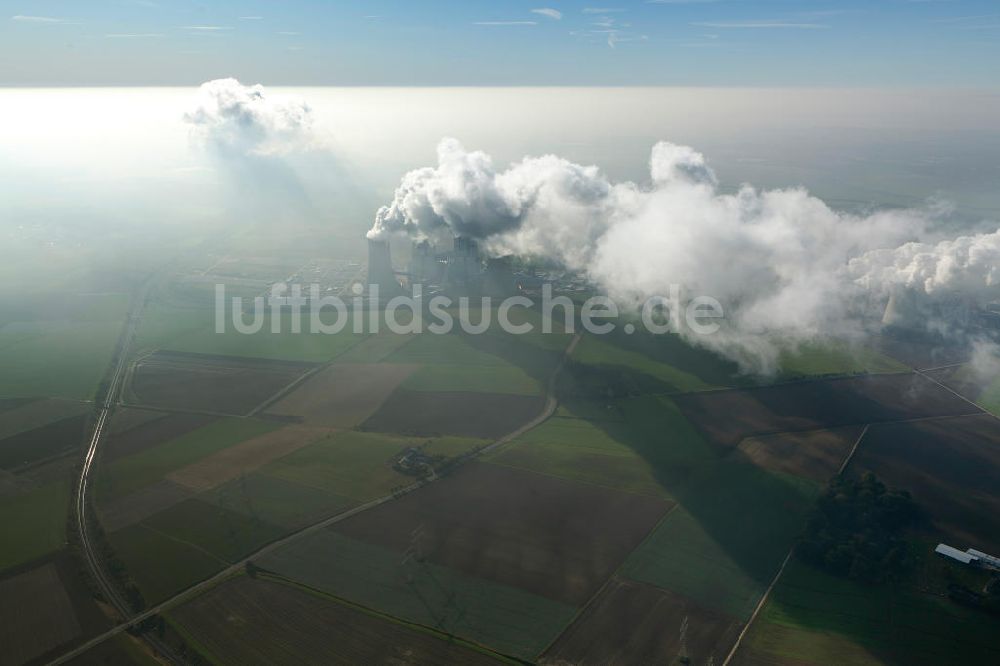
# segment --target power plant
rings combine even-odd
[[[440,292],[455,296],[480,296],[503,297],[515,294],[538,280],[531,276],[514,274],[512,257],[491,258],[483,260],[477,240],[467,237],[456,237],[450,250],[441,251],[431,242],[424,240],[412,243],[408,271],[393,270],[389,241],[368,239],[368,285],[378,285],[380,300],[402,292],[402,285],[412,286],[418,284],[424,287],[424,294]]]

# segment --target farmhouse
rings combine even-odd
[[[961,551],[951,546],[941,543],[935,548],[935,553],[940,555],[957,561],[963,564],[979,567],[1000,570],[1000,558],[988,554],[974,549],[970,548],[965,551]]]

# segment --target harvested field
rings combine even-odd
[[[385,359],[398,349],[414,339],[415,335],[400,335],[389,332],[382,332],[375,335],[370,335],[360,342],[336,357],[333,362],[337,364],[344,363],[377,363]]]
[[[114,432],[102,446],[102,458],[108,461],[145,450],[203,427],[215,421],[217,417],[199,414],[167,414],[119,432]]]
[[[171,618],[207,652],[213,663],[238,665],[253,664],[422,664],[457,665],[497,664],[496,660],[482,652],[425,631],[411,628],[397,621],[382,618],[341,602],[285,584],[262,578],[254,580],[244,576],[227,582],[171,612]]]
[[[849,426],[841,429],[794,432],[744,439],[733,454],[734,458],[746,460],[764,469],[795,475],[824,483],[836,474],[863,430],[863,426]]]
[[[744,437],[782,432],[808,430],[927,417],[973,414],[980,410],[928,379],[916,374],[868,376],[820,381],[810,381],[756,388],[688,394],[672,397],[686,416],[714,441],[725,448],[736,446]]]
[[[430,436],[444,434],[493,439],[498,438],[513,431],[542,412],[546,398],[535,396],[490,393],[430,392],[398,390],[361,426],[363,430],[421,436]]]
[[[139,361],[135,366],[125,393],[130,402],[151,407],[239,415],[246,415],[314,366],[308,363],[175,352],[157,352]]]
[[[288,454],[331,434],[330,430],[323,428],[312,428],[300,426],[290,426],[261,435],[225,449],[167,475],[166,479],[193,492],[199,492],[209,490],[253,471],[270,462]]]
[[[106,531],[116,531],[137,523],[159,512],[167,509],[193,496],[192,491],[168,480],[162,480],[123,497],[118,498],[100,507],[102,525]]]
[[[166,416],[166,413],[148,409],[122,407],[115,410],[105,430],[109,436],[121,433]]]
[[[64,587],[55,564],[49,563],[0,581],[0,651],[0,662],[7,664],[22,664],[42,655],[60,645],[72,640],[81,634],[81,628],[69,596]]]
[[[873,471],[887,485],[909,491],[941,532],[963,549],[971,547],[988,552],[1000,552],[1000,420],[985,414],[974,416],[911,423],[871,426],[848,470],[854,475],[866,470]]]
[[[672,664],[681,651],[681,626],[687,621],[685,646],[693,664],[705,664],[712,657],[720,664],[736,639],[740,626],[735,618],[700,607],[685,597],[642,584],[613,579],[588,606],[577,619],[544,654],[539,663],[552,665],[601,666],[612,664]]]
[[[418,539],[420,552],[429,561],[565,603],[583,604],[652,528],[671,504],[665,500],[635,495],[483,463],[472,463],[452,476],[401,499],[335,525],[332,529],[353,539],[369,542],[403,553]]]
[[[278,402],[267,409],[267,415],[294,419],[310,425],[349,428],[356,426],[372,415],[393,392],[418,366],[411,365],[373,364],[336,364],[325,368],[309,378]]]
[[[70,452],[80,447],[83,439],[85,426],[90,418],[87,413],[60,420],[41,427],[19,433],[0,440],[0,469],[10,470]]]
[[[185,588],[212,575],[224,567],[225,563],[207,551],[148,528],[141,523],[110,534],[109,540],[116,555],[126,566],[129,576],[135,581],[147,604],[159,602],[179,592]]]

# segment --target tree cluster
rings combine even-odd
[[[806,528],[797,547],[797,554],[803,561],[835,575],[848,577],[863,582],[872,583],[895,579],[909,564],[908,546],[901,533],[919,520],[921,513],[908,492],[889,489],[871,473],[867,473],[859,479],[835,477],[817,502],[809,517]]]

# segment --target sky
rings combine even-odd
[[[325,0],[221,0],[213,3],[184,0],[0,0],[0,86],[186,86],[225,76],[272,85],[372,85],[376,86],[609,85],[995,87],[1000,79],[1000,4],[995,0],[636,0],[573,2],[562,0]]]

